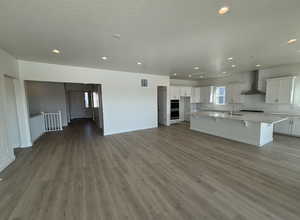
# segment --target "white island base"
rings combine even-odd
[[[260,147],[273,141],[273,124],[269,123],[249,121],[235,120],[224,118],[205,117],[197,116],[191,116],[190,127],[193,130],[213,135],[245,143],[253,145]]]

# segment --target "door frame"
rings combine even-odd
[[[157,86],[157,122],[158,126],[161,125],[168,126],[168,90],[167,86]],[[163,119],[160,118],[162,113],[162,115]]]

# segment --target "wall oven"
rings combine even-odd
[[[170,119],[173,120],[178,120],[180,117],[179,118],[180,114],[179,116],[180,111],[179,106],[179,100],[171,100],[171,106],[170,111],[171,109],[171,114]]]

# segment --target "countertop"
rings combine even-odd
[[[274,124],[287,120],[288,120],[289,117],[283,115],[266,113],[257,113],[235,112],[242,115],[231,115],[231,114],[227,112],[209,111],[199,111],[201,112],[197,112],[191,113],[192,118],[193,117],[208,117],[224,119],[228,119],[253,122],[260,123]]]

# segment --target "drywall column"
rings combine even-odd
[[[6,114],[4,106],[5,104],[5,92],[4,79],[4,75],[0,73],[0,171],[1,171],[11,163],[15,158],[14,154],[13,149],[8,146],[8,137],[7,132],[6,119],[5,121]]]
[[[17,108],[17,112],[19,120],[20,138],[21,146],[19,147],[30,147],[32,146],[30,130],[29,119],[28,107],[26,95],[25,85],[24,80],[14,80],[15,92],[16,96]]]

